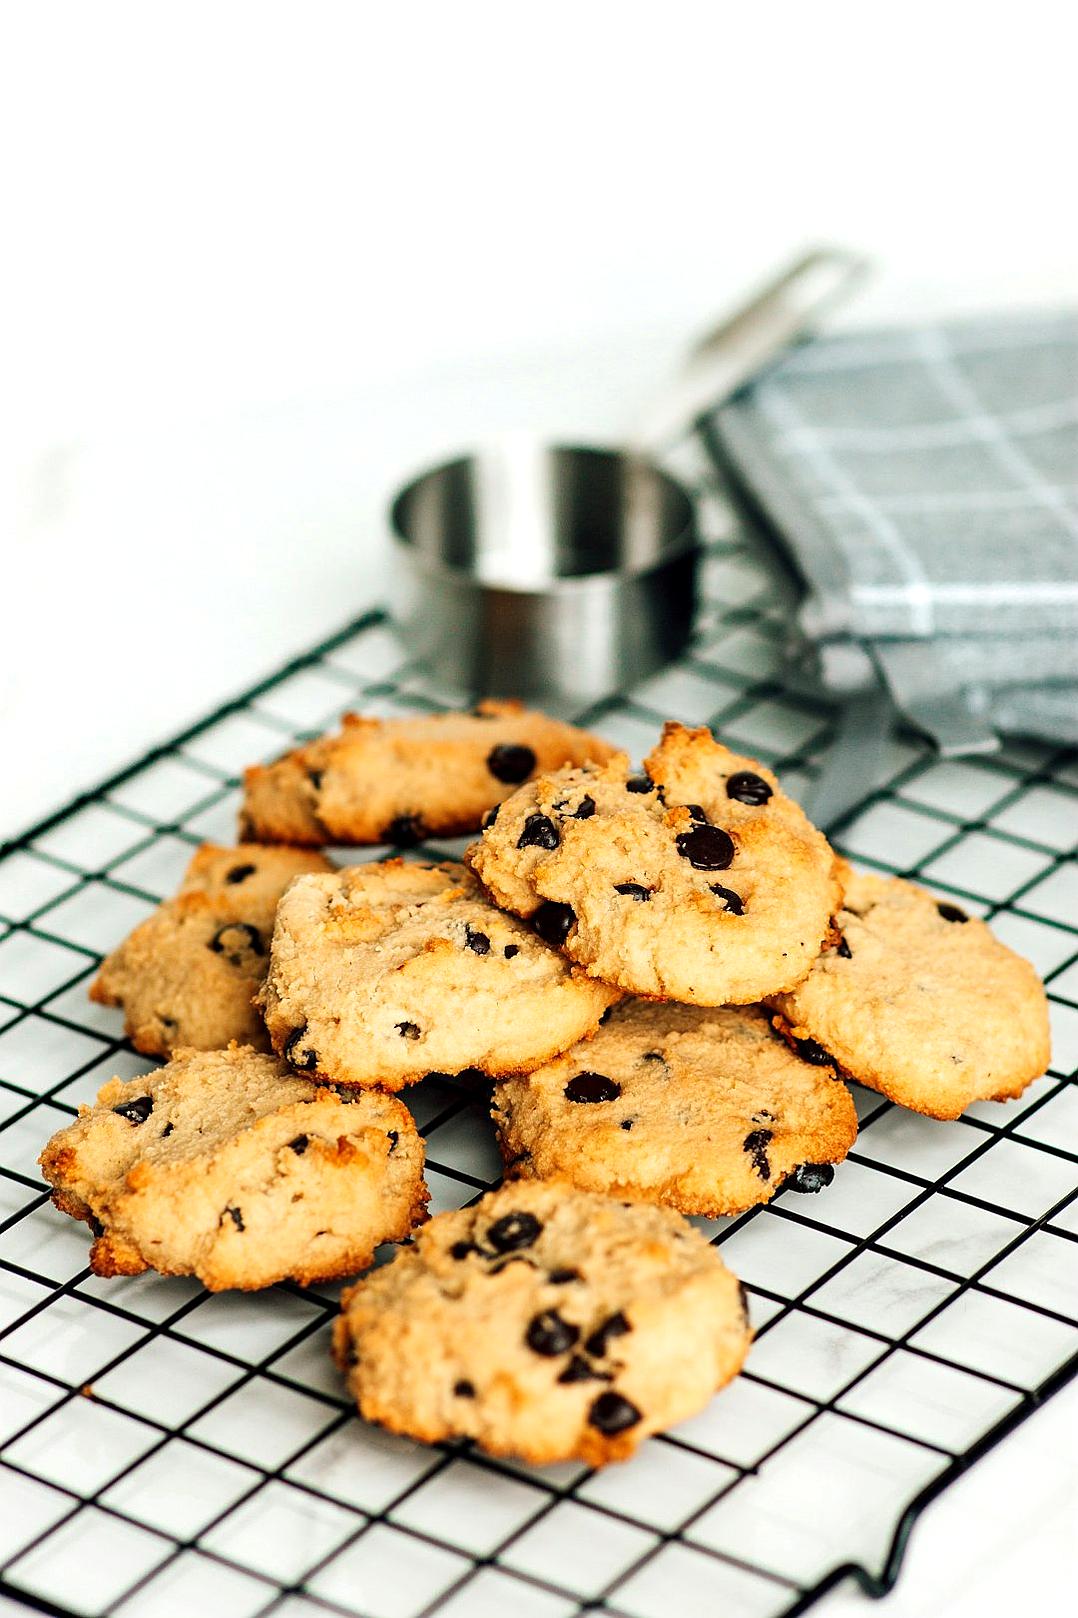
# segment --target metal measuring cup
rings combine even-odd
[[[489,446],[425,471],[399,491],[389,508],[397,561],[392,613],[405,646],[442,682],[460,691],[541,699],[551,707],[583,705],[651,674],[678,656],[690,639],[695,615],[699,541],[692,498],[657,458],[706,412],[730,396],[793,342],[805,336],[846,295],[865,269],[864,261],[844,251],[818,250],[806,254],[702,339],[641,422],[629,443],[618,449],[524,441]]]

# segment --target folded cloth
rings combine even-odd
[[[796,617],[801,633],[817,651],[824,680],[836,690],[862,690],[882,678],[900,707],[951,752],[990,746],[996,727],[1069,740],[1078,734],[1078,312],[1019,316],[835,336],[796,351],[709,419],[709,439],[727,472],[790,552],[807,588]]]
[[[974,705],[983,704],[993,726],[1000,732],[1036,737],[1072,746],[1078,746],[1078,686],[1049,685],[1039,686],[1019,686],[1015,685],[973,695]]]
[[[877,685],[881,677],[901,710],[928,732],[946,753],[994,750],[999,731],[1038,736],[1070,744],[1078,743],[1078,635],[1041,635],[1011,638],[941,637],[929,642],[907,639],[876,640],[859,643],[845,638],[820,643],[812,648],[813,664],[827,689],[837,694],[863,692]]]

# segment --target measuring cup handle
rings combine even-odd
[[[650,406],[630,437],[634,448],[652,455],[683,434],[704,411],[726,400],[794,342],[810,333],[826,315],[846,299],[868,271],[868,260],[847,250],[821,247],[805,253],[738,310],[705,335],[691,350],[685,365]]]

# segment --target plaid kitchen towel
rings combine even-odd
[[[951,752],[992,746],[997,727],[1078,741],[1078,313],[969,321],[908,330],[844,334],[797,350],[710,418],[711,440],[732,479],[789,549],[807,588],[797,619],[827,684],[837,690],[866,690],[883,678],[896,702]]]

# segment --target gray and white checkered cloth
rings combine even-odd
[[[846,334],[818,341],[795,352],[713,416],[711,424],[725,463],[789,549],[807,587],[797,618],[828,686],[841,691],[865,690],[883,676],[895,701],[950,752],[990,746],[998,728],[1078,742],[1078,314],[1064,313],[979,320],[907,330]]]

